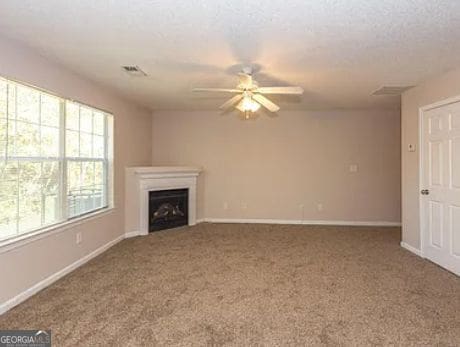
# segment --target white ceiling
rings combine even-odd
[[[0,5],[0,34],[23,42],[38,49],[41,53],[90,78],[120,91],[132,99],[153,109],[214,109],[225,100],[225,95],[191,94],[191,87],[234,87],[237,81],[235,75],[243,64],[255,64],[259,85],[301,85],[306,91],[303,97],[274,97],[283,109],[368,108],[372,107],[387,108],[399,107],[399,97],[369,95],[383,85],[415,85],[435,74],[460,66],[460,0],[431,1],[427,0],[165,0],[77,0],[1,0]],[[120,65],[138,65],[149,74],[146,78],[131,77],[121,70]]]

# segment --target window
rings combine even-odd
[[[70,100],[66,100],[34,88],[0,78],[0,240],[12,238],[110,206],[111,156],[111,142],[112,116],[104,112]]]

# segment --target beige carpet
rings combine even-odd
[[[124,241],[4,315],[0,317],[0,329],[29,328],[51,329],[56,346],[136,345],[193,345],[198,346],[247,345],[303,345],[356,346],[381,345],[416,346],[460,346],[460,278],[400,248],[400,230],[396,228],[369,228],[260,225],[201,224],[195,227],[165,231]]]

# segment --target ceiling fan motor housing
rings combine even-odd
[[[248,75],[252,75],[253,71],[251,66],[245,66],[247,67],[243,67],[242,71],[243,73]]]

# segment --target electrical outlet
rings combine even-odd
[[[82,233],[80,232],[79,231],[76,235],[76,244],[80,244],[82,241]]]
[[[415,152],[416,150],[416,146],[413,144],[409,144],[408,147],[408,151],[411,152]]]
[[[317,205],[317,209],[319,213],[320,212],[324,210],[323,204],[322,203],[318,203]]]
[[[228,202],[224,202],[223,205],[223,210],[228,210],[229,207]]]
[[[349,172],[353,173],[357,173],[359,170],[359,168],[357,164],[351,164],[349,167]]]

